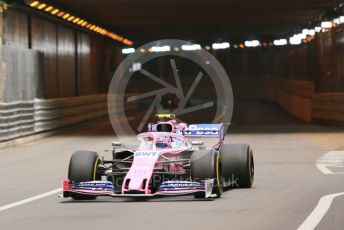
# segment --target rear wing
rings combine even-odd
[[[194,124],[188,125],[186,129],[182,131],[183,135],[186,137],[209,137],[218,138],[223,141],[229,124],[225,124],[221,123],[222,124]]]

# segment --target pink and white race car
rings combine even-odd
[[[63,180],[63,197],[70,197],[76,199],[93,199],[99,196],[126,197],[151,197],[169,195],[192,195],[196,198],[210,198],[221,197],[224,189],[237,187],[248,188],[252,187],[254,176],[254,164],[252,151],[248,144],[224,144],[224,139],[227,127],[223,124],[198,124],[188,125],[176,122],[172,114],[159,114],[159,118],[166,118],[171,119],[148,125],[148,132],[142,133],[137,136],[140,143],[138,147],[131,149],[127,148],[119,142],[113,142],[113,160],[101,160],[96,152],[88,151],[75,151],[70,160],[68,175],[68,180]]]

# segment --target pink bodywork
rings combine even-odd
[[[180,159],[180,153],[190,148],[185,139],[184,136],[175,133],[163,132],[148,132],[138,135],[138,139],[141,141],[141,145],[135,152],[133,162],[129,171],[123,181],[121,193],[124,194],[129,191],[145,192],[143,194],[150,194],[149,185],[150,180],[155,169],[161,169],[164,167],[169,167],[169,171],[176,172],[185,172],[184,168],[176,163],[169,163],[168,160],[176,160]],[[163,148],[157,147],[157,143],[161,142],[167,146]],[[172,139],[178,140],[173,142]],[[176,144],[179,146],[172,146]]]
[[[224,129],[220,128],[220,132],[218,136],[208,136],[197,133],[193,134],[186,134],[185,131],[189,127],[184,123],[177,124],[174,119],[166,122],[158,122],[158,124],[168,124],[172,127],[171,132],[164,132],[153,129],[153,124],[148,125],[149,132],[143,133],[138,135],[138,139],[141,141],[141,145],[134,152],[134,158],[129,170],[124,179],[120,194],[116,194],[114,191],[100,187],[95,186],[90,188],[74,187],[73,182],[69,180],[64,180],[62,185],[65,198],[71,196],[67,193],[72,193],[95,196],[107,196],[118,197],[122,196],[127,197],[137,197],[141,196],[146,197],[150,197],[162,195],[185,195],[200,192],[205,192],[207,198],[212,196],[211,189],[212,184],[211,180],[204,180],[204,188],[194,187],[188,189],[164,190],[159,190],[153,193],[149,188],[149,183],[154,172],[165,170],[172,173],[186,173],[183,165],[180,160],[182,160],[182,153],[193,147],[187,142],[186,138],[190,138],[215,137],[219,138],[213,146],[212,149],[219,149],[223,143]],[[223,127],[222,123],[219,127]],[[97,181],[89,181],[93,183]]]

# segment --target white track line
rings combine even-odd
[[[331,166],[331,165],[320,164],[316,164],[316,167],[324,174],[334,174],[334,173],[326,167]]]
[[[322,173],[327,174],[343,174],[343,172],[335,172],[331,171],[328,167],[343,167],[344,165],[344,151],[329,151],[317,160],[316,165],[316,166]]]
[[[338,196],[344,195],[344,192],[340,192],[342,193],[338,193],[326,195],[322,197],[321,198],[318,203],[317,205],[304,222],[299,226],[297,230],[310,230],[315,228],[320,222],[326,213],[329,209],[331,205],[334,198]]]
[[[23,205],[27,203],[35,201],[46,197],[57,193],[63,191],[61,190],[63,189],[60,188],[44,193],[22,200],[12,203],[5,205],[0,207],[0,212],[8,209],[13,208],[18,206]]]

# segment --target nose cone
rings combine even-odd
[[[149,178],[150,180],[150,173],[144,172],[148,170],[146,170],[142,169],[141,172],[138,172],[135,177],[131,178],[128,187],[129,192],[130,190],[143,191],[146,187],[145,183]]]
[[[134,160],[132,165],[124,180],[122,189],[122,193],[133,191],[140,191],[146,193],[144,194],[149,194],[150,192],[148,188],[148,184],[152,176],[155,164],[159,157],[159,153],[150,151],[136,151],[134,155]],[[129,179],[129,183],[127,182]],[[127,188],[126,186],[127,183]]]

